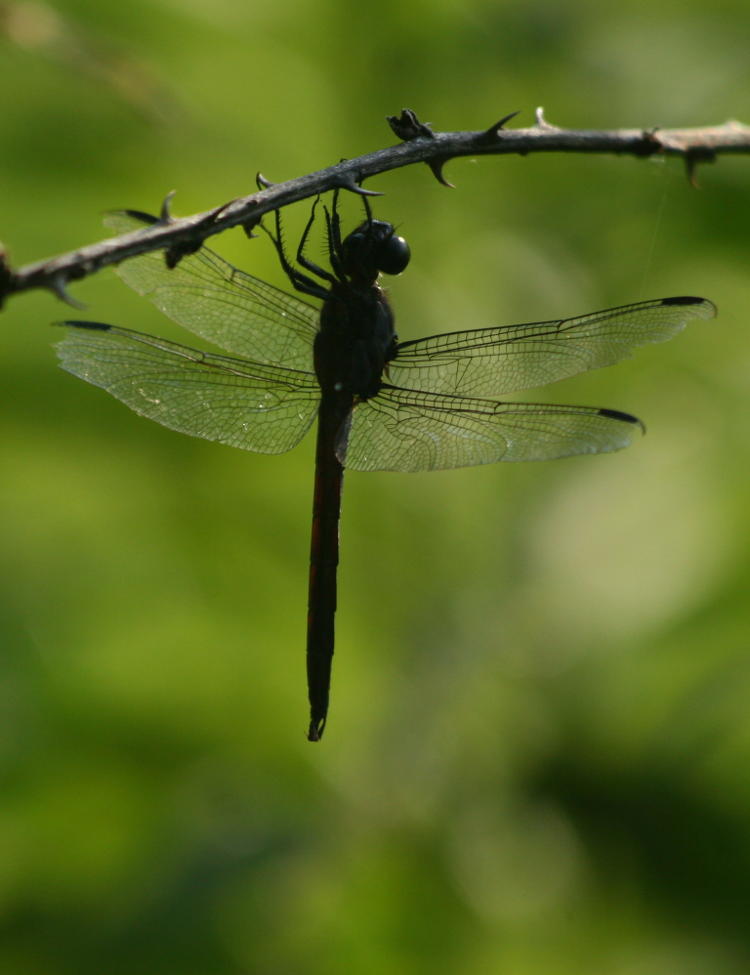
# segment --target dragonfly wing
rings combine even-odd
[[[319,388],[312,374],[206,353],[130,330],[93,322],[68,321],[60,323],[71,329],[56,347],[62,367],[70,373],[106,390],[139,414],[182,433],[262,453],[281,453],[290,449],[303,437],[316,414],[319,400]]]
[[[495,396],[548,384],[588,370],[610,365],[630,356],[633,349],[644,344],[666,341],[682,329],[693,318],[711,319],[717,311],[709,300],[695,297],[673,297],[642,302],[563,320],[494,327],[439,335],[399,344],[395,359],[389,365],[389,379],[398,386],[464,396]]]
[[[169,317],[194,333],[234,354],[270,364],[283,363],[293,369],[312,369],[312,344],[318,327],[319,311],[308,303],[238,269],[204,246],[195,253],[183,257],[174,269],[168,269],[163,252],[155,251],[126,260],[118,266],[117,273],[133,289],[150,300]],[[156,222],[156,218],[136,211],[110,213],[105,219],[105,225],[120,235]]]
[[[411,472],[454,468],[504,461],[550,460],[573,455],[608,452],[626,447],[643,428],[639,420],[628,414],[601,408],[525,403],[508,403],[428,393],[386,386],[375,397],[357,405],[353,413],[345,459],[347,468],[364,471],[385,470]]]

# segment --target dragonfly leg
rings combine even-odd
[[[319,197],[313,205],[311,215],[301,237],[296,256],[298,263],[304,268],[330,284],[333,284],[338,278],[315,263],[311,261],[305,256],[304,251],[309,233],[315,218],[315,211]],[[335,272],[337,269],[333,259],[331,262]],[[326,223],[328,227],[328,213],[326,209]],[[329,237],[329,255],[330,253],[330,235]]]
[[[325,207],[325,214],[329,261],[338,279],[344,281],[345,277],[342,266],[342,243],[340,227],[340,219],[338,209],[338,196],[339,192],[338,187],[334,192],[331,212]]]
[[[362,200],[365,211],[366,216],[366,220],[368,224],[372,224],[373,220],[372,212],[367,196],[362,195]]]
[[[291,263],[287,257],[283,242],[280,213],[277,209],[274,213],[276,230],[275,234],[261,223],[261,227],[270,238],[276,250],[283,270],[295,290],[324,300],[329,292],[312,278],[302,272]],[[314,207],[313,213],[303,235],[303,241],[309,230],[314,214]]]
[[[339,191],[338,187],[334,190],[331,211],[325,208],[326,225],[328,242],[328,254],[330,263],[338,279],[345,280],[342,264],[343,244],[341,234],[341,221],[338,207]],[[362,197],[365,212],[366,222],[372,224],[372,212],[367,197]]]

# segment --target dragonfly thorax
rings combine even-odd
[[[394,317],[385,293],[376,283],[366,288],[356,288],[347,282],[335,282],[321,310],[321,326],[314,343],[314,359],[317,378],[323,392],[344,392],[362,400],[370,398],[380,390],[385,366],[395,356],[397,340],[394,328]]]

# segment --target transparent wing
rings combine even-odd
[[[155,251],[126,260],[117,267],[117,273],[135,291],[148,298],[169,317],[194,333],[230,352],[259,362],[286,365],[289,369],[312,369],[312,345],[318,326],[319,310],[296,297],[239,270],[205,246],[195,253],[183,257],[174,269],[168,268],[162,251]],[[107,215],[105,225],[119,234],[130,232],[155,222],[156,218],[136,211],[123,211]]]
[[[665,341],[681,330],[693,318],[711,319],[717,311],[709,300],[695,297],[673,297],[642,302],[563,320],[494,327],[439,335],[399,344],[396,359],[389,364],[388,377],[394,384],[412,389],[428,389],[434,392],[475,396],[495,396],[548,384],[588,370],[609,365],[628,357],[634,348],[644,344]]]
[[[643,427],[636,417],[613,410],[587,407],[524,403],[506,403],[420,392],[386,386],[374,397],[354,407],[347,446],[338,451],[347,468],[363,471],[385,470],[411,472],[462,467],[502,461],[549,460],[573,455],[614,451],[628,446]]]
[[[63,368],[74,375],[104,389],[141,415],[182,433],[261,453],[280,453],[291,449],[305,434],[317,412],[320,390],[312,374],[210,354],[133,331],[94,322],[69,321],[60,323],[71,329],[56,348]]]

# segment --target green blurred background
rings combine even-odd
[[[541,155],[453,161],[445,171],[457,189],[443,189],[422,166],[377,177],[377,215],[396,222],[413,247],[412,267],[391,285],[401,337],[576,314],[637,299],[687,293],[713,298],[721,315],[615,368],[569,381],[544,397],[632,410],[648,423],[648,437],[620,455],[419,475],[349,474],[345,487],[337,645],[331,718],[322,745],[305,742],[304,636],[313,439],[280,458],[252,455],[170,433],[56,368],[51,321],[70,313],[49,294],[16,296],[2,315],[0,381],[0,971],[9,975],[239,975],[243,973],[500,973],[504,975],[730,975],[750,971],[750,664],[747,469],[749,158],[729,157],[699,170],[700,190],[690,189],[680,163],[601,157]],[[175,188],[174,212],[186,215],[253,191],[255,171],[281,181],[394,142],[383,117],[408,106],[440,130],[482,128],[515,108],[526,126],[541,103],[552,123],[579,128],[701,125],[748,117],[747,0],[714,3],[382,2],[91,2],[0,4],[1,236],[17,265],[102,238],[101,212],[124,205],[152,210]],[[73,287],[89,317],[193,341],[106,271]],[[233,232],[212,244],[235,263],[283,285],[269,242]],[[307,216],[306,203],[287,216],[289,240]]]

